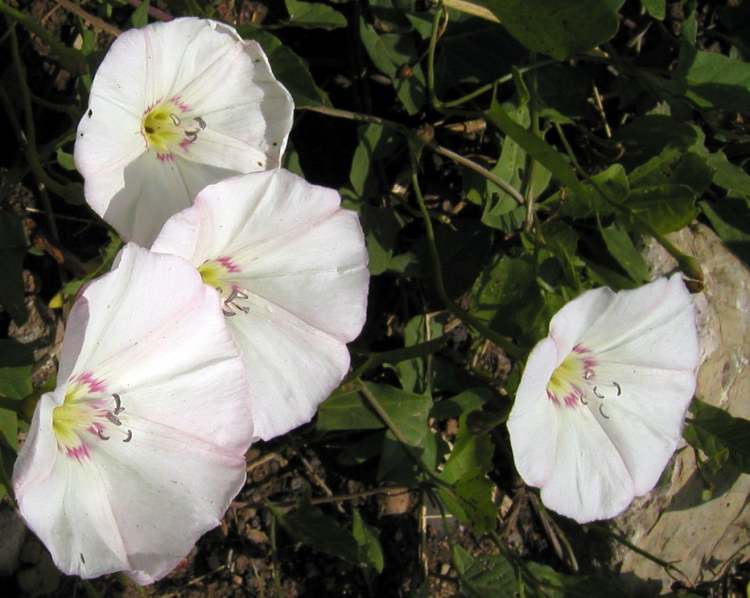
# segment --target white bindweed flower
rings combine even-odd
[[[152,248],[156,251],[175,254],[190,260],[199,270],[205,282],[219,291],[229,327],[243,354],[253,395],[253,422],[257,436],[267,440],[311,420],[317,407],[339,383],[350,366],[346,344],[358,335],[364,323],[369,276],[363,234],[356,213],[339,208],[340,198],[335,190],[312,185],[284,169],[235,177],[205,188],[195,199],[194,205],[168,220]]]
[[[123,570],[140,583],[149,583],[171,571],[204,532],[216,526],[245,480],[245,453],[252,439],[251,412],[244,366],[221,316],[217,295],[205,286],[191,264],[175,256],[154,254],[131,244],[122,250],[111,272],[89,284],[75,303],[68,320],[55,391],[42,395],[14,469],[13,484],[20,511],[27,524],[48,548],[57,566],[64,572],[88,578]]]
[[[527,484],[541,488],[542,502],[553,510],[582,523],[616,516],[628,506],[634,497],[650,492],[680,441],[683,418],[694,393],[699,352],[693,302],[679,274],[668,279],[661,278],[638,289],[614,292],[607,288],[592,289],[564,306],[551,320],[548,337],[538,343],[529,356],[508,422],[516,469]]]
[[[79,123],[75,147],[75,164],[85,180],[85,201],[126,239],[148,247],[168,217],[191,205],[192,199],[205,186],[232,175],[277,168],[292,124],[293,102],[288,92],[273,76],[267,59],[257,42],[242,40],[234,29],[219,22],[184,17],[166,23],[156,23],[125,32],[113,43],[97,72],[92,85],[88,110]]]

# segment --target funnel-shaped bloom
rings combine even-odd
[[[235,177],[206,188],[196,198],[193,206],[169,219],[153,246],[154,251],[176,254],[191,261],[200,271],[204,281],[219,291],[229,327],[243,354],[253,395],[253,420],[256,436],[268,440],[310,420],[318,404],[326,398],[347,372],[350,360],[346,344],[358,335],[364,323],[369,276],[363,234],[355,212],[339,209],[340,197],[336,191],[312,185],[284,169]]]
[[[245,480],[245,453],[252,436],[250,404],[244,367],[223,319],[216,294],[205,286],[192,266],[178,257],[154,254],[130,244],[123,249],[112,271],[89,285],[70,311],[55,391],[42,395],[14,470],[13,483],[22,517],[47,547],[60,570],[86,578],[123,570],[140,583],[149,583],[170,571],[189,551],[199,536],[216,525]]]
[[[616,516],[636,497],[651,491],[678,444],[684,415],[694,392],[699,353],[693,302],[679,274],[668,279],[662,278],[637,289],[615,293],[605,287],[588,291],[562,308],[552,319],[548,335],[530,353],[508,422],[515,463],[520,475],[529,485],[541,487],[541,500],[550,508],[581,523]]]
[[[167,23],[157,23],[125,32],[113,43],[94,78],[87,112],[79,124],[75,148],[75,162],[85,181],[86,202],[125,238],[148,247],[168,217],[189,206],[197,193],[205,186],[232,175],[278,167],[291,126],[293,111],[291,96],[273,76],[267,59],[257,42],[242,40],[233,28],[217,22],[192,18],[179,18]]]

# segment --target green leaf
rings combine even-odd
[[[14,451],[18,451],[18,421],[16,412],[12,410],[4,408],[0,408],[0,434]]]
[[[421,394],[428,391],[432,381],[427,378],[426,358],[431,354],[426,356],[399,362],[396,367],[402,386],[406,391]],[[427,318],[422,314],[411,319],[404,329],[404,339],[405,347],[411,347],[438,338],[443,335],[443,326],[433,318],[429,318],[429,339],[427,332]]]
[[[330,30],[347,26],[347,21],[343,14],[331,7],[319,2],[309,2],[298,0],[285,0],[285,4],[290,20],[283,24],[303,28],[316,28]]]
[[[148,24],[148,11],[150,4],[150,0],[143,0],[131,14],[130,21],[133,27],[137,28],[141,28]]]
[[[666,0],[641,0],[642,5],[650,15],[656,19],[661,21],[665,19],[666,13]]]
[[[458,87],[464,85],[476,86],[496,80],[511,71],[512,67],[524,63],[528,56],[527,50],[500,25],[489,21],[464,15],[449,9],[450,17],[447,30],[440,38],[439,50],[436,57],[435,75],[438,94],[446,99],[455,93]],[[432,29],[432,20],[430,17],[427,33],[428,39]]]
[[[390,157],[402,144],[402,139],[391,130],[377,124],[369,124],[360,127],[358,131],[359,142],[354,152],[349,176],[349,180],[355,193],[361,198],[380,197],[380,187],[377,172],[373,165],[375,161]]]
[[[59,146],[56,151],[56,158],[58,163],[64,170],[69,171],[75,171],[76,167],[74,161],[73,155],[66,152]]]
[[[456,442],[439,477],[451,487],[438,486],[438,494],[448,510],[460,521],[480,532],[489,532],[495,528],[496,518],[496,508],[492,500],[492,483],[486,476],[492,467],[494,451],[494,446],[489,434],[475,434],[470,430],[465,416],[461,419],[459,432]]]
[[[635,282],[641,284],[649,281],[649,268],[642,255],[635,247],[627,231],[616,223],[613,223],[606,227],[600,227],[600,231],[609,252]]]
[[[391,79],[398,97],[407,112],[411,115],[419,111],[426,99],[426,86],[424,73],[419,64],[419,57],[411,37],[401,33],[378,33],[373,26],[366,22],[364,18],[360,18],[360,37],[367,53],[375,67]],[[411,74],[407,77],[400,76],[404,67],[409,67]]]
[[[499,18],[502,25],[515,37],[530,50],[546,54],[560,60],[565,60],[576,52],[588,50],[611,39],[618,30],[618,11],[624,0],[567,0],[563,2],[556,0],[478,0],[474,3],[483,5],[488,8]]]
[[[486,387],[479,387],[475,388],[470,388],[454,396],[435,403],[431,411],[430,416],[437,419],[457,418],[464,414],[467,414],[480,409],[484,403],[494,398],[495,394],[492,390]]]
[[[88,264],[89,270],[88,274],[80,278],[72,280],[65,284],[61,290],[50,300],[49,306],[53,308],[62,308],[65,302],[76,295],[82,286],[87,282],[110,270],[112,264],[117,254],[122,246],[122,241],[116,233],[112,232],[108,232],[109,240],[107,244],[101,249],[99,259]]]
[[[579,190],[582,186],[567,158],[539,137],[529,132],[514,121],[499,102],[494,97],[491,108],[485,115],[488,121],[515,141],[530,155],[548,170],[559,182],[575,191]]]
[[[464,187],[468,200],[483,206],[482,222],[489,227],[504,230],[507,225],[506,216],[518,207],[516,200],[489,180],[470,171],[466,171],[463,176]],[[527,163],[527,153],[509,136],[505,136],[499,158],[490,171],[516,189],[520,189],[524,182],[524,175]],[[548,185],[551,177],[549,170],[538,164],[534,170],[531,182],[531,191],[535,198],[542,194]],[[509,115],[520,127],[527,127],[529,122],[528,108],[524,104],[517,107],[510,104],[506,106]]]
[[[637,118],[629,124],[621,128],[615,135],[614,140],[623,146],[625,151],[621,160],[626,169],[630,171],[657,156],[661,156],[660,163],[664,162],[671,163],[688,150],[694,148],[701,143],[701,131],[693,125],[678,120],[669,116],[658,114],[650,114]],[[629,176],[633,185],[637,184],[639,175],[633,172]]]
[[[711,459],[719,452],[726,449],[730,461],[745,473],[750,473],[750,420],[732,416],[727,411],[710,405],[695,398],[690,409],[693,415],[683,432],[684,437],[690,445],[702,451]]]
[[[293,96],[296,107],[328,105],[332,105],[326,93],[317,86],[304,60],[283,44],[277,37],[263,30],[252,25],[245,25],[238,28],[241,36],[246,39],[252,39],[261,44],[269,59],[274,75],[280,80]]]
[[[580,263],[576,256],[578,244],[580,238],[577,232],[569,225],[559,220],[546,221],[542,226],[542,231],[546,244],[546,249],[553,253],[560,263],[563,269],[568,284],[575,288],[580,287],[580,281],[576,269],[576,265]]]
[[[388,271],[403,272],[406,266],[412,259],[411,254],[401,254],[397,255],[395,246],[397,237],[404,225],[404,221],[396,211],[388,208],[378,208],[368,205],[364,205],[361,210],[362,224],[365,233],[369,258],[368,268],[373,277]]]
[[[359,560],[376,571],[378,573],[382,573],[384,566],[384,557],[379,537],[379,533],[377,529],[370,526],[363,520],[358,509],[353,509],[353,517],[352,530],[353,536],[360,549],[359,555]]]
[[[422,441],[425,433],[425,424],[433,402],[428,396],[409,393],[391,386],[371,383],[366,383],[367,387],[373,394],[391,419],[395,422],[410,444],[417,445]],[[385,426],[380,418],[369,406],[367,402],[357,390],[333,395],[320,406],[316,428],[321,431],[379,429]]]
[[[465,426],[461,431],[442,472],[439,477],[444,481],[451,484],[462,480],[484,475],[491,469],[494,451],[494,446],[489,435],[485,434],[478,436],[472,435]]]
[[[391,78],[395,78],[400,65],[390,56],[388,48],[383,40],[374,27],[365,21],[364,18],[360,18],[360,25],[359,30],[361,39],[366,51],[376,68],[386,75]]]
[[[700,202],[700,207],[714,229],[730,250],[746,263],[750,265],[750,206],[746,200],[732,197],[726,197],[712,205],[707,202]]]
[[[707,162],[714,172],[712,182],[726,190],[728,195],[732,197],[742,197],[750,202],[750,175],[741,167],[730,162],[723,152],[717,152],[707,157]]]
[[[525,300],[534,283],[534,265],[529,261],[522,258],[514,258],[504,255],[483,271],[474,283],[471,293],[471,312],[485,320],[490,320],[502,308],[520,303]]]
[[[575,576],[562,574],[548,566],[532,562],[526,562],[526,571],[536,580],[535,584],[526,586],[528,598],[590,598],[594,596],[606,596],[610,598],[632,598],[631,594],[624,589],[616,576],[580,575]]]
[[[10,367],[0,367],[0,397],[15,400],[21,400],[30,395],[33,390],[31,380],[32,368],[31,364],[26,366]]]
[[[360,564],[360,550],[357,542],[351,532],[340,526],[337,520],[308,505],[299,508],[285,513],[279,508],[269,503],[268,507],[272,514],[291,537],[316,550],[342,559],[353,564]]]
[[[0,397],[12,400],[23,400],[33,393],[31,378],[34,359],[33,352],[31,348],[12,339],[0,339]]]
[[[22,324],[27,320],[27,312],[24,300],[23,263],[27,250],[26,236],[20,218],[6,212],[0,211],[0,271],[3,275],[3,279],[0,285],[0,304],[17,323]]]
[[[467,598],[486,598],[490,596],[494,598],[515,598],[517,586],[515,571],[510,562],[501,555],[485,555],[474,557],[460,545],[454,544],[451,550],[452,561],[454,566],[459,574],[461,593]]]
[[[625,204],[638,216],[658,232],[664,234],[678,230],[691,223],[695,218],[699,211],[695,204],[696,197],[693,189],[685,185],[664,184],[651,187],[633,189]]]
[[[697,51],[686,75],[688,88],[685,96],[702,109],[716,109],[740,112],[750,112],[750,64],[729,57],[718,53]]]
[[[576,190],[571,191],[562,203],[562,213],[566,216],[576,219],[592,217],[596,215],[604,216],[612,213],[613,209],[610,204],[603,199],[601,195],[593,185],[586,181]],[[618,164],[613,164],[605,170],[592,176],[592,180],[607,191],[610,197],[620,202],[624,201],[630,192],[630,183],[622,165]]]

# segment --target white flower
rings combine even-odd
[[[148,247],[168,217],[189,206],[195,195],[205,186],[232,175],[278,167],[292,123],[293,103],[288,91],[273,77],[266,55],[255,41],[243,41],[232,27],[213,21],[182,17],[166,23],[156,23],[125,32],[113,43],[94,78],[87,112],[79,124],[75,148],[75,164],[85,180],[85,201],[126,239]]]
[[[42,395],[14,469],[13,484],[22,517],[47,547],[60,570],[86,578],[123,570],[140,583],[148,583],[168,573],[189,551],[201,534],[215,526],[245,481],[245,454],[252,437],[251,413],[244,367],[219,311],[218,297],[205,286],[192,266],[178,257],[154,254],[130,244],[123,249],[112,271],[87,286],[69,314],[55,391]]]
[[[544,505],[579,522],[613,517],[623,511],[635,497],[651,491],[680,440],[683,418],[694,393],[699,354],[693,302],[679,274],[668,279],[662,278],[637,289],[615,293],[606,288],[591,290],[565,305],[551,320],[548,337],[538,343],[529,356],[508,422],[516,469],[528,485],[540,487]]]
[[[203,189],[192,206],[169,220],[152,247],[154,251],[176,254],[191,261],[200,271],[205,282],[220,291],[229,327],[244,356],[253,398],[253,420],[256,436],[268,440],[310,420],[318,406],[338,384],[349,368],[349,355],[346,344],[358,335],[364,323],[369,276],[363,235],[356,213],[340,209],[340,197],[336,191],[312,185],[284,169],[235,177]]]

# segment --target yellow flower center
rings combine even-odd
[[[187,152],[191,143],[196,141],[198,135],[206,126],[205,121],[199,116],[190,113],[190,107],[181,101],[178,95],[169,100],[160,102],[148,109],[144,114],[141,126],[142,133],[150,149],[155,151],[160,160],[172,160],[176,151]]]
[[[238,312],[248,313],[248,308],[244,303],[249,297],[248,293],[232,280],[233,275],[241,271],[238,265],[230,257],[223,256],[206,261],[197,268],[204,283],[218,290],[222,298],[222,311],[227,316],[234,316]]]
[[[555,404],[563,404],[569,407],[576,406],[585,396],[587,388],[595,374],[594,369],[596,365],[596,361],[590,351],[580,345],[576,345],[570,353],[553,372],[547,387],[547,396]]]
[[[169,153],[171,148],[178,144],[183,135],[178,125],[181,122],[175,112],[174,106],[170,102],[154,106],[144,117],[142,125],[145,137],[150,147],[154,148],[158,153]]]
[[[98,440],[109,440],[111,432],[115,430],[123,435],[125,442],[130,442],[133,432],[123,427],[119,414],[124,410],[118,393],[107,394],[104,382],[94,377],[91,373],[86,372],[71,379],[68,385],[63,403],[54,409],[52,415],[52,425],[59,449],[69,457],[81,461],[90,458],[92,443]]]

